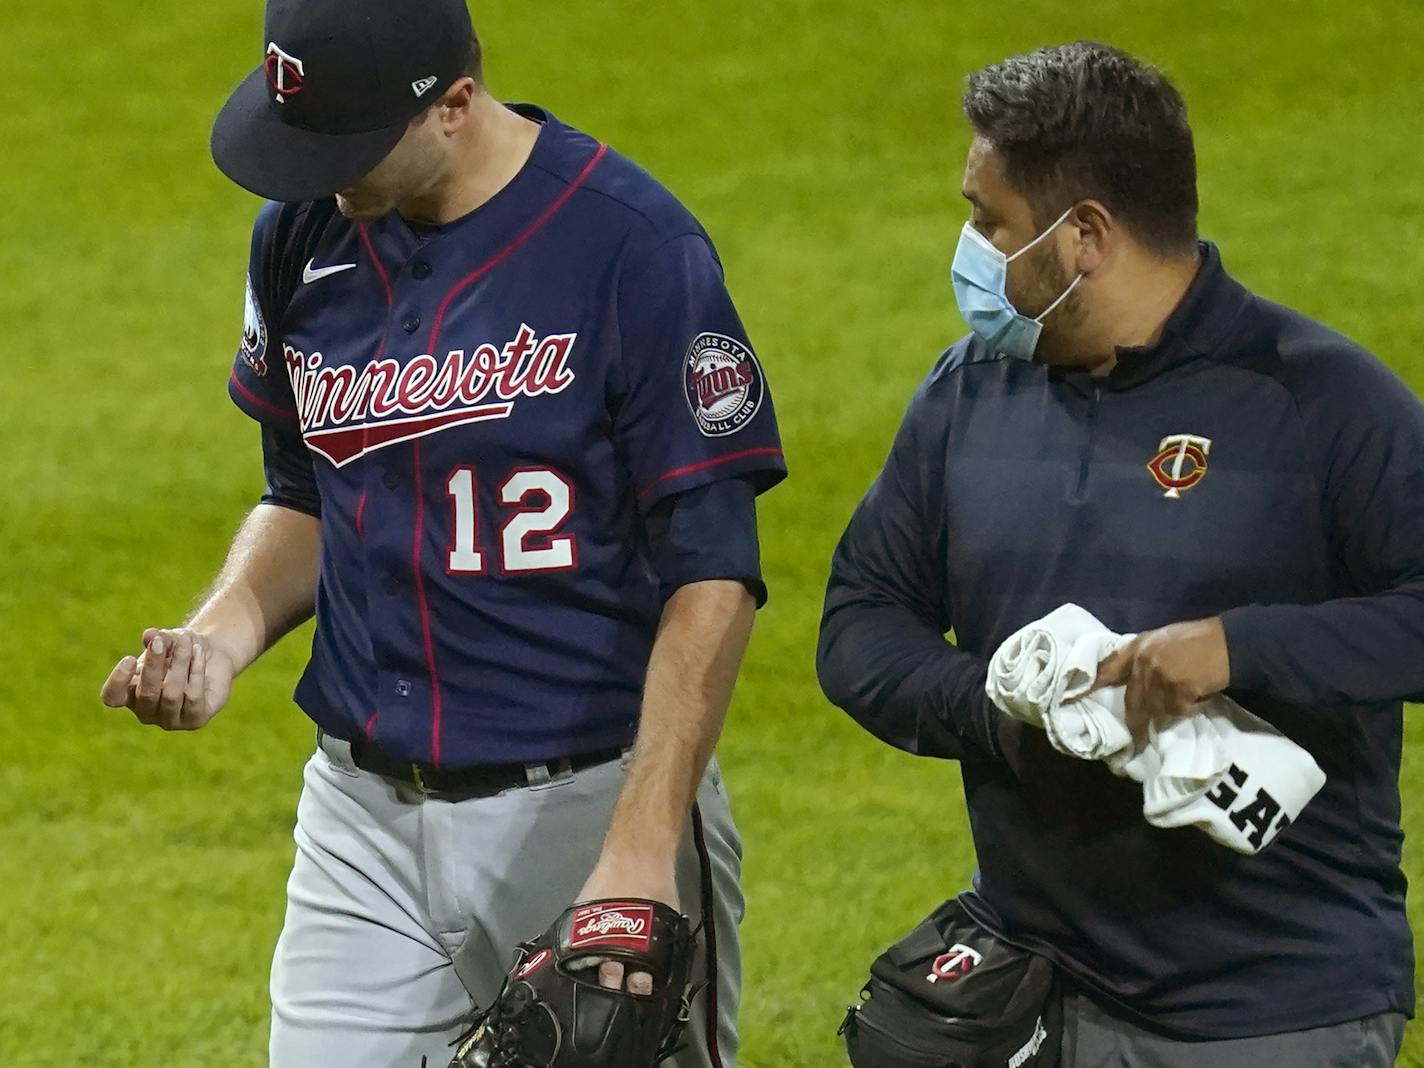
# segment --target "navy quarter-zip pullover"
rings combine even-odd
[[[1124,350],[1106,377],[998,358],[972,336],[949,349],[913,398],[883,470],[855,512],[834,556],[817,656],[825,693],[877,737],[911,753],[959,759],[979,866],[974,883],[984,923],[1057,961],[1072,978],[1152,1028],[1180,1038],[1238,1038],[1311,1028],[1392,1010],[1413,1013],[1412,944],[1404,907],[1399,788],[1403,701],[1424,695],[1424,410],[1399,378],[1359,347],[1299,314],[1254,296],[1226,274],[1214,247],[1204,243],[1199,273],[1154,347]],[[1042,732],[1001,715],[984,695],[988,659],[1010,633],[1067,602],[1079,603],[1117,632],[1138,632],[1185,620],[1223,615],[1231,664],[1231,696],[1311,752],[1329,778],[1299,819],[1259,856],[1238,856],[1191,829],[1157,830],[1143,821],[1140,785],[1053,751]]]

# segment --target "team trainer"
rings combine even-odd
[[[825,692],[878,738],[914,754],[959,759],[979,865],[972,902],[984,926],[1057,962],[1073,990],[1066,1002],[1063,1068],[1392,1065],[1413,1006],[1412,949],[1400,862],[1401,702],[1424,694],[1424,410],[1400,380],[1364,350],[1302,315],[1253,295],[1228,275],[1216,246],[1198,240],[1194,144],[1182,99],[1161,73],[1112,48],[1084,42],[1014,57],[970,76],[964,105],[974,133],[963,184],[972,210],[952,272],[961,309],[975,333],[948,349],[912,400],[883,470],[857,509],[834,556],[818,653]],[[1241,857],[1195,832],[1156,830],[1143,821],[1141,788],[1100,765],[1056,754],[1042,733],[1000,714],[985,697],[986,662],[1006,636],[1068,601],[1087,608],[1112,630],[1141,635],[1099,667],[1100,685],[1126,684],[1130,719],[1164,721],[1223,690],[1311,753],[1329,778],[1321,793],[1264,853]]]
[[[315,642],[295,700],[320,727],[320,747],[306,768],[286,917],[272,968],[271,1065],[445,1066],[475,1002],[490,1007],[518,942],[541,932],[575,901],[641,899],[584,940],[636,943],[652,902],[683,908],[700,928],[708,965],[678,1068],[731,1068],[736,1056],[740,842],[712,755],[758,602],[763,600],[754,497],[785,474],[771,398],[706,232],[676,199],[636,165],[536,106],[504,106],[487,94],[465,0],[272,0],[259,68],[232,96],[214,127],[214,158],[234,181],[268,198],[253,235],[244,333],[228,391],[262,429],[269,492],[243,525],[215,588],[185,626],[146,632],[143,658],[125,657],[104,686],[104,699],[168,730],[201,728],[226,702],[234,677],[315,610]],[[603,985],[647,996],[650,974],[604,962]]]

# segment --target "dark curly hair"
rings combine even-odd
[[[989,142],[1000,158],[1009,184],[1028,200],[1037,222],[1044,227],[1078,200],[1100,200],[1146,246],[1165,256],[1181,256],[1196,251],[1198,202],[1194,143],[1183,98],[1161,71],[1117,49],[1087,40],[1014,56],[969,75],[963,109],[976,133]]]

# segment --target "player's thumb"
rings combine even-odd
[[[138,665],[137,659],[131,656],[127,656],[121,659],[102,685],[100,693],[101,700],[106,706],[114,708],[124,707],[128,703],[130,688],[130,681]]]

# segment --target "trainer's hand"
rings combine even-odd
[[[1198,702],[1225,689],[1230,683],[1229,657],[1223,624],[1219,617],[1175,624],[1140,634],[1099,663],[1093,690],[1119,685],[1126,686],[1125,701],[1127,724],[1136,739],[1143,739],[1149,723],[1164,725],[1179,717]]]
[[[594,900],[627,897],[658,901],[675,909],[680,909],[675,874],[675,859],[659,862],[626,860],[620,861],[605,856],[601,859],[576,900],[576,904]],[[625,989],[625,970],[622,962],[604,960],[599,965],[599,984],[606,988],[616,990]],[[634,972],[626,976],[626,990],[630,993],[647,996],[653,993],[653,977],[645,972]]]
[[[117,664],[101,688],[101,700],[112,708],[131,708],[139,722],[171,731],[199,729],[212,719],[228,701],[235,672],[232,658],[209,638],[186,628],[167,630],[151,628],[143,633],[144,652],[138,657],[126,656]]]

